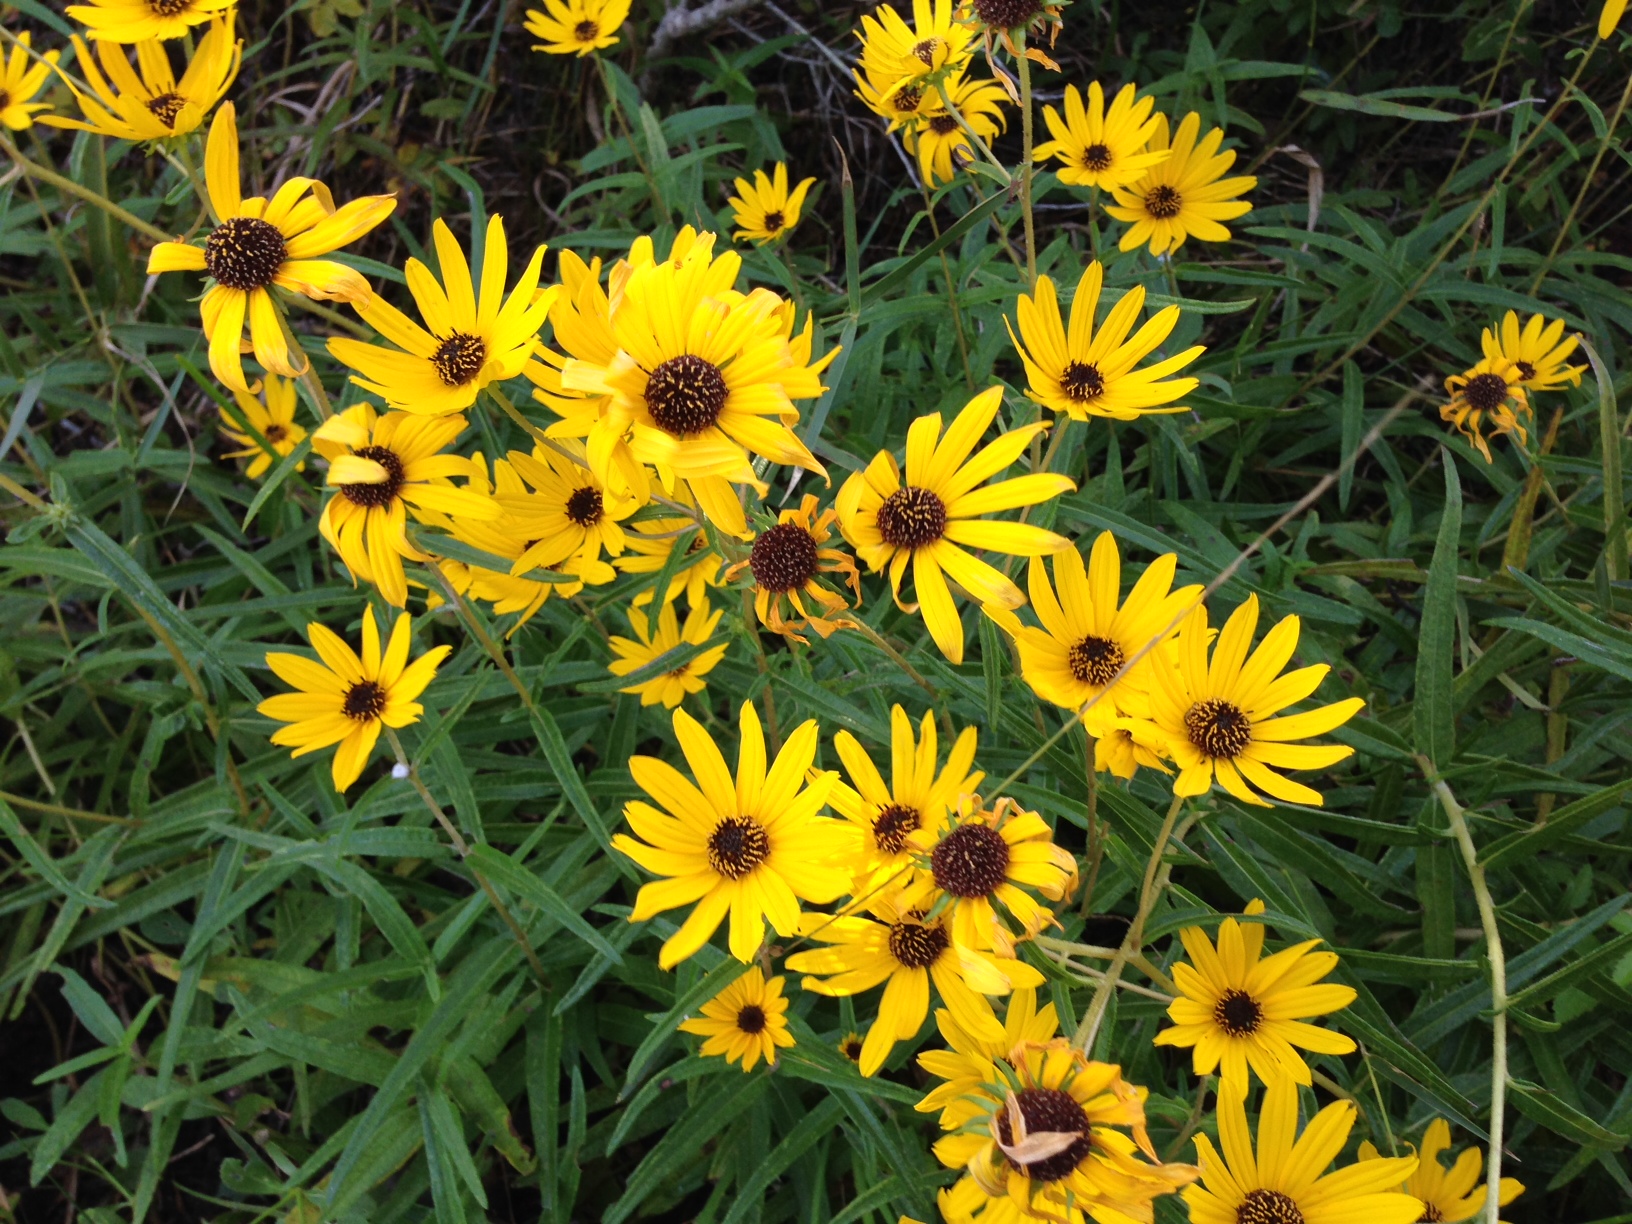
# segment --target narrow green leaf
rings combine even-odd
[[[1442,770],[1450,764],[1454,753],[1455,735],[1453,704],[1454,654],[1456,623],[1456,585],[1462,512],[1461,486],[1451,451],[1440,451],[1445,483],[1445,503],[1422,603],[1423,609],[1418,651],[1413,712],[1415,749]]]

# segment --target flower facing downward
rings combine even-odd
[[[1221,1078],[1245,1086],[1250,1068],[1265,1084],[1283,1076],[1303,1086],[1311,1083],[1311,1071],[1297,1049],[1336,1055],[1352,1053],[1357,1046],[1348,1036],[1303,1021],[1347,1007],[1357,995],[1351,987],[1320,982],[1340,963],[1336,953],[1312,951],[1320,940],[1310,940],[1263,958],[1264,924],[1228,918],[1221,923],[1216,948],[1201,927],[1188,927],[1179,932],[1190,961],[1175,964],[1173,974],[1181,994],[1167,1010],[1175,1025],[1158,1033],[1155,1045],[1193,1048],[1193,1068],[1198,1076],[1209,1075],[1222,1066]],[[1263,913],[1263,902],[1255,900],[1245,908],[1249,916]]]
[[[1180,768],[1174,794],[1184,796],[1206,794],[1215,779],[1235,799],[1257,806],[1269,806],[1253,788],[1284,802],[1321,806],[1320,793],[1284,776],[1278,769],[1323,769],[1354,754],[1351,747],[1291,743],[1326,733],[1350,720],[1365,704],[1362,698],[1349,698],[1307,712],[1276,717],[1281,711],[1311,695],[1331,669],[1323,663],[1280,674],[1296,650],[1300,621],[1294,614],[1277,623],[1249,658],[1248,653],[1259,616],[1256,594],[1234,611],[1219,634],[1208,663],[1208,609],[1199,603],[1187,618],[1175,643],[1164,648],[1168,660],[1153,667],[1156,682],[1150,688],[1152,721],[1159,727],[1167,753]]]
[[[338,636],[317,622],[308,625],[308,637],[321,662],[290,653],[268,652],[266,662],[274,673],[298,691],[269,697],[257,707],[259,713],[287,725],[272,734],[271,743],[296,748],[291,756],[298,757],[338,744],[332,767],[332,778],[337,791],[344,792],[356,781],[376,744],[382,727],[401,728],[417,722],[424,709],[417,700],[452,647],[438,645],[409,664],[410,618],[405,612],[399,616],[383,652],[372,607],[363,614],[361,658]]]
[[[761,169],[755,169],[753,183],[739,177],[733,181],[738,195],[729,198],[734,220],[738,228],[732,236],[762,244],[782,238],[798,224],[806,194],[816,181],[813,177],[804,179],[790,191],[788,171],[785,163],[777,162],[770,177]]]
[[[222,426],[222,433],[243,449],[225,452],[223,458],[250,458],[244,473],[251,479],[258,479],[269,470],[273,462],[291,454],[307,436],[307,430],[294,420],[297,403],[295,383],[271,374],[264,382],[264,399],[237,390],[233,393],[237,408],[259,437],[228,425]]]
[[[1485,1153],[1478,1147],[1464,1148],[1448,1171],[1440,1162],[1440,1155],[1450,1148],[1451,1134],[1448,1122],[1435,1117],[1429,1124],[1424,1136],[1417,1169],[1399,1189],[1423,1202],[1424,1212],[1420,1219],[1438,1224],[1459,1224],[1482,1217],[1486,1209],[1488,1186],[1478,1181]],[[1525,1186],[1515,1178],[1505,1177],[1500,1180],[1499,1205],[1505,1207],[1523,1193]],[[1379,1153],[1369,1141],[1360,1144],[1359,1155],[1362,1162],[1379,1159]]]
[[[1011,579],[965,550],[971,547],[1022,556],[1053,554],[1070,546],[1064,537],[1027,523],[991,521],[980,516],[1039,503],[1076,487],[1067,476],[1037,472],[986,485],[987,480],[1007,469],[1046,426],[1040,422],[1005,433],[970,456],[1001,407],[1002,389],[996,386],[972,398],[943,434],[939,412],[916,418],[907,434],[905,474],[890,451],[881,451],[864,471],[850,475],[835,500],[843,533],[874,574],[887,569],[896,602],[906,612],[920,609],[935,644],[952,663],[963,662],[964,628],[946,581],[947,574],[980,603],[1016,608],[1026,601]],[[901,581],[911,564],[917,605],[901,603]]]
[[[760,968],[755,966],[737,978],[701,1007],[702,1016],[683,1020],[678,1027],[681,1031],[707,1037],[699,1052],[705,1056],[724,1056],[728,1062],[740,1063],[745,1073],[751,1070],[762,1057],[768,1065],[775,1065],[777,1048],[791,1048],[796,1044],[785,1019],[789,1001],[782,994],[785,978],[778,976],[766,981]]]
[[[584,56],[616,45],[620,40],[615,36],[629,14],[630,0],[544,0],[546,11],[526,10],[525,30],[544,41],[531,48],[551,54]]]
[[[101,70],[81,39],[75,36],[76,61],[95,97],[75,91],[83,120],[53,117],[41,120],[53,126],[86,130],[113,138],[144,142],[185,135],[197,129],[237,76],[243,44],[234,38],[234,10],[228,10],[224,17],[214,20],[192,55],[180,81],[176,80],[164,43],[153,39],[136,43],[137,71],[133,71],[122,45],[106,39],[97,43]]]
[[[364,196],[336,209],[326,185],[302,176],[287,180],[270,199],[241,197],[238,135],[234,106],[222,103],[211,126],[205,157],[206,183],[211,205],[219,221],[199,248],[182,242],[163,242],[153,248],[147,272],[205,271],[211,281],[199,304],[213,372],[229,389],[250,392],[242,367],[241,342],[247,321],[255,357],[267,371],[298,378],[305,369],[296,368],[271,290],[275,287],[316,299],[366,303],[373,294],[360,273],[338,262],[315,258],[343,247],[382,223],[396,207],[394,196]]]
[[[1498,329],[1484,328],[1481,334],[1481,345],[1484,356],[1494,362],[1503,359],[1517,367],[1519,385],[1529,391],[1549,391],[1559,389],[1566,383],[1579,387],[1585,366],[1564,364],[1579,346],[1579,336],[1563,337],[1565,324],[1563,319],[1548,321],[1539,313],[1531,316],[1521,328],[1517,313],[1510,310],[1504,315]]]
[[[1222,1156],[1205,1134],[1195,1136],[1202,1182],[1185,1188],[1182,1194],[1193,1224],[1413,1224],[1426,1217],[1422,1200],[1394,1191],[1417,1167],[1416,1157],[1363,1161],[1327,1174],[1326,1170],[1344,1148],[1356,1116],[1352,1101],[1339,1101],[1321,1110],[1298,1136],[1298,1085],[1288,1076],[1269,1081],[1258,1121],[1255,1151],[1246,1116],[1244,1083],[1227,1080],[1220,1085],[1217,1113]]]
[[[636,640],[614,635],[610,640],[611,649],[619,656],[607,666],[614,675],[626,675],[648,665],[669,651],[684,645],[702,645],[713,635],[722,614],[721,609],[710,612],[707,596],[699,603],[692,605],[683,626],[679,624],[674,603],[664,602],[653,633],[649,608],[630,607],[627,614]],[[720,643],[661,675],[618,691],[640,694],[643,707],[662,702],[669,710],[678,707],[685,695],[703,691],[706,687],[705,677],[725,655],[728,643]]]
[[[840,575],[849,586],[858,605],[861,597],[858,574],[853,559],[841,550],[823,547],[829,539],[836,511],[830,508],[817,514],[818,497],[806,494],[798,508],[781,511],[777,524],[757,533],[748,559],[729,568],[723,578],[728,581],[747,569],[755,583],[755,608],[760,622],[772,631],[804,643],[808,640],[796,631],[807,626],[824,638],[840,628],[842,622],[827,617],[851,605],[836,583],[819,581],[821,575]],[[794,616],[785,620],[782,610],[785,601]],[[814,608],[806,608],[806,599],[811,601]]]
[[[192,27],[209,22],[214,16],[232,7],[236,0],[91,0],[86,4],[71,5],[65,10],[68,16],[86,26],[92,39],[128,44],[149,40],[169,40],[186,36]]]
[[[1146,147],[1158,129],[1158,119],[1152,115],[1155,98],[1136,99],[1136,85],[1125,84],[1113,100],[1107,113],[1102,85],[1097,80],[1090,83],[1086,108],[1078,88],[1068,84],[1064,96],[1064,117],[1052,106],[1045,107],[1043,118],[1054,139],[1037,145],[1034,155],[1038,162],[1053,157],[1062,163],[1057,172],[1060,181],[1070,185],[1109,189],[1130,185],[1148,169],[1168,159],[1172,151],[1165,148],[1147,151]]]
[[[1153,256],[1176,251],[1191,236],[1210,242],[1228,241],[1231,233],[1221,222],[1240,217],[1251,210],[1251,202],[1235,198],[1258,185],[1255,176],[1222,177],[1236,160],[1235,150],[1219,151],[1224,131],[1215,127],[1198,144],[1201,117],[1193,111],[1184,117],[1170,143],[1168,119],[1159,113],[1150,146],[1151,152],[1168,151],[1167,159],[1147,169],[1135,183],[1113,188],[1115,203],[1107,206],[1108,214],[1131,225],[1118,244],[1124,252],[1148,243]]]
[[[31,101],[44,85],[59,57],[57,50],[46,51],[37,62],[31,63],[31,33],[26,30],[18,34],[9,56],[0,60],[0,124],[13,131],[21,131],[31,126],[37,112],[49,109],[49,103],[39,103]],[[82,53],[80,59],[82,63],[89,58]]]
[[[378,296],[356,306],[361,317],[399,348],[390,349],[344,337],[331,338],[328,347],[332,355],[358,372],[351,381],[385,399],[391,407],[416,414],[439,415],[468,409],[483,386],[517,376],[533,353],[537,336],[558,291],[553,287],[536,293],[545,246],[537,247],[508,299],[503,292],[509,263],[502,217],[494,215],[488,221],[479,287],[474,284],[465,254],[443,220],[433,222],[433,238],[441,273],[440,283],[421,260],[409,259],[405,268],[408,285],[429,331]]]
[[[674,710],[673,729],[696,783],[658,758],[636,755],[628,763],[635,782],[667,812],[637,799],[624,807],[634,837],[619,832],[612,845],[661,879],[642,886],[629,921],[644,921],[661,912],[696,902],[690,914],[659,951],[659,966],[667,970],[697,952],[729,914],[729,949],[738,960],[749,963],[762,943],[766,918],[779,936],[790,937],[798,931],[801,899],[823,905],[845,893],[850,878],[841,861],[849,840],[838,822],[818,816],[835,776],[822,772],[806,784],[817,748],[817,723],[809,719],[790,734],[768,770],[764,737],[754,705],[745,702],[740,711],[741,741],[735,778],[709,733],[683,710]]]
[[[1521,367],[1506,356],[1487,356],[1468,370],[1445,378],[1445,387],[1451,398],[1441,409],[1441,419],[1461,432],[1480,452],[1489,464],[1493,459],[1485,435],[1486,429],[1498,436],[1515,433],[1523,444],[1529,439],[1525,424],[1532,412],[1526,392]]]
[[[1181,318],[1178,306],[1165,306],[1129,337],[1146,298],[1142,285],[1125,292],[1095,332],[1095,319],[1103,282],[1103,267],[1095,260],[1084,270],[1072,301],[1069,332],[1063,324],[1052,279],[1039,276],[1034,296],[1020,295],[1017,302],[1019,336],[1005,320],[1028,373],[1028,397],[1054,411],[1082,421],[1096,416],[1129,421],[1146,414],[1185,412],[1185,405],[1173,403],[1199,385],[1194,377],[1169,378],[1206,351],[1198,345],[1139,369],[1139,364],[1166,340]]]

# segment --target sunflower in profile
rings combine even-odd
[[[44,117],[41,121],[56,127],[78,129],[139,143],[182,136],[195,131],[238,76],[243,42],[234,38],[234,10],[228,9],[223,18],[213,20],[191,56],[179,83],[176,79],[164,43],[152,40],[136,43],[137,69],[133,70],[122,45],[106,39],[98,42],[96,59],[77,35],[73,38],[77,63],[95,97],[74,90],[83,119]]]
[[[978,602],[1016,608],[1026,598],[1007,576],[965,550],[971,548],[1022,556],[1050,555],[1071,546],[1064,537],[1033,525],[984,519],[984,515],[1043,502],[1077,487],[1067,476],[1037,472],[990,484],[984,483],[1008,468],[1046,426],[1039,422],[1003,434],[972,455],[1002,403],[1002,387],[994,387],[972,398],[943,434],[939,412],[917,418],[907,432],[905,475],[891,452],[881,450],[864,471],[851,474],[835,501],[842,532],[874,574],[887,570],[897,605],[908,613],[919,609],[937,647],[955,664],[963,662],[964,627],[945,578],[949,575]],[[901,603],[901,582],[911,564],[917,605]]]
[[[1423,1202],[1425,1208],[1422,1220],[1458,1224],[1481,1217],[1486,1209],[1489,1185],[1478,1182],[1485,1154],[1479,1147],[1466,1148],[1458,1155],[1449,1170],[1440,1163],[1440,1156],[1451,1147],[1451,1130],[1446,1120],[1435,1118],[1428,1125],[1418,1157],[1418,1167],[1398,1189]],[[1524,1192],[1525,1186],[1516,1179],[1504,1176],[1500,1182],[1498,1206],[1506,1207]],[[1374,1145],[1367,1141],[1360,1144],[1359,1155],[1361,1163],[1381,1158]]]
[[[441,453],[460,435],[467,423],[463,417],[426,418],[400,412],[379,415],[365,402],[332,417],[312,433],[313,449],[330,462],[326,483],[334,492],[325,505],[318,527],[356,579],[373,583],[388,603],[402,608],[408,593],[402,560],[427,561],[432,559],[409,542],[406,531],[409,508],[455,519],[496,520],[502,512],[497,502],[473,488],[453,486],[449,477],[469,477],[473,466],[465,457]]]
[[[314,299],[347,301],[357,305],[369,301],[373,293],[359,272],[335,261],[314,258],[337,250],[381,224],[395,208],[395,196],[363,196],[336,209],[325,185],[301,176],[286,181],[270,199],[241,197],[239,145],[234,106],[223,102],[212,123],[206,147],[205,174],[211,209],[219,220],[200,247],[177,241],[158,243],[150,254],[146,272],[205,271],[211,281],[199,303],[213,373],[231,390],[251,392],[243,372],[240,348],[247,321],[255,357],[268,372],[299,378],[305,368],[296,368],[271,290],[276,287]]]
[[[1245,1110],[1246,1084],[1227,1080],[1220,1085],[1217,1109],[1222,1157],[1205,1133],[1195,1137],[1201,1181],[1184,1189],[1183,1198],[1193,1224],[1378,1224],[1415,1224],[1425,1218],[1423,1201],[1396,1190],[1418,1167],[1416,1157],[1364,1161],[1327,1173],[1332,1161],[1342,1152],[1354,1123],[1356,1110],[1352,1101],[1340,1101],[1323,1108],[1298,1136],[1298,1085],[1292,1078],[1279,1076],[1268,1083],[1258,1121],[1255,1152]]]
[[[642,886],[629,921],[645,921],[655,914],[696,902],[690,914],[660,949],[659,966],[667,970],[697,952],[729,914],[729,949],[739,961],[750,962],[763,941],[766,918],[779,936],[792,937],[799,927],[800,899],[824,905],[844,894],[850,882],[842,860],[850,842],[839,822],[818,816],[836,775],[821,772],[807,782],[817,749],[817,723],[810,719],[791,732],[769,768],[760,720],[751,702],[740,710],[741,738],[735,779],[710,734],[681,708],[673,711],[673,731],[697,782],[657,758],[636,755],[628,763],[635,782],[667,812],[637,799],[625,805],[625,816],[636,836],[618,833],[612,845],[662,880]]]
[[[244,473],[251,479],[258,479],[269,470],[273,462],[291,454],[307,436],[307,430],[294,420],[297,403],[295,383],[269,374],[264,383],[264,405],[261,397],[234,390],[235,403],[245,421],[259,437],[235,427],[237,422],[222,427],[222,433],[243,449],[223,453],[223,458],[250,458]],[[304,470],[303,462],[297,470]]]
[[[1208,612],[1200,603],[1187,616],[1176,642],[1162,650],[1165,658],[1152,668],[1151,715],[1162,734],[1166,754],[1180,767],[1173,792],[1181,797],[1206,794],[1215,779],[1234,798],[1254,806],[1270,806],[1253,788],[1283,802],[1321,806],[1321,794],[1275,771],[1283,769],[1323,769],[1354,754],[1352,747],[1340,746],[1292,743],[1326,733],[1350,720],[1366,703],[1360,698],[1349,698],[1303,713],[1280,716],[1280,712],[1311,695],[1331,669],[1322,663],[1280,674],[1296,650],[1301,621],[1293,614],[1277,623],[1248,657],[1258,618],[1257,596],[1253,595],[1234,611],[1219,633],[1208,663]]]
[[[257,706],[258,713],[287,725],[273,733],[271,743],[294,747],[293,758],[339,744],[330,771],[337,792],[343,793],[357,780],[376,745],[383,726],[399,730],[418,721],[424,709],[417,701],[452,648],[443,644],[408,662],[411,617],[405,613],[399,615],[383,651],[372,607],[363,613],[361,658],[344,640],[319,623],[308,624],[307,637],[321,661],[283,652],[268,652],[266,664],[278,677],[298,691],[271,696]]]
[[[526,9],[524,29],[544,41],[531,47],[549,54],[586,56],[619,43],[616,34],[628,17],[630,0],[544,0],[545,11]]]
[[[1106,206],[1110,216],[1131,224],[1118,245],[1125,252],[1147,243],[1153,256],[1173,253],[1191,236],[1210,242],[1229,241],[1230,233],[1222,222],[1240,217],[1251,210],[1251,201],[1235,198],[1257,186],[1256,176],[1223,177],[1236,160],[1235,150],[1218,151],[1225,133],[1216,127],[1198,142],[1201,116],[1191,111],[1181,122],[1170,143],[1167,116],[1157,114],[1157,126],[1149,147],[1151,152],[1167,151],[1170,156],[1148,169],[1134,183],[1113,188],[1115,203]]]
[[[1170,305],[1157,312],[1130,336],[1146,299],[1143,286],[1135,286],[1122,295],[1096,332],[1095,320],[1103,283],[1103,266],[1096,260],[1088,265],[1078,283],[1071,307],[1069,333],[1063,323],[1052,279],[1040,275],[1034,294],[1017,297],[1019,334],[1004,320],[1028,373],[1028,397],[1051,410],[1081,420],[1099,417],[1132,421],[1145,414],[1185,412],[1185,406],[1174,402],[1195,389],[1199,381],[1193,377],[1169,377],[1195,361],[1205,350],[1200,344],[1141,368],[1139,364],[1164,342],[1180,320],[1180,308]]]
[[[936,94],[929,97],[916,121],[903,131],[903,144],[906,151],[916,157],[926,185],[933,188],[951,181],[961,169],[978,158],[968,134]],[[988,147],[1006,127],[1006,92],[993,78],[972,79],[960,75],[946,82],[944,87],[958,113]]]
[[[1521,327],[1517,313],[1509,309],[1497,328],[1484,328],[1481,334],[1481,345],[1484,356],[1493,361],[1504,359],[1517,367],[1520,385],[1528,392],[1558,390],[1566,384],[1579,387],[1586,366],[1564,364],[1579,346],[1579,336],[1564,337],[1565,322],[1562,318],[1549,321],[1541,313],[1533,314]]]
[[[989,811],[981,806],[979,795],[962,798],[958,813],[939,829],[923,828],[909,835],[909,843],[928,859],[928,869],[908,888],[907,901],[927,911],[943,906],[949,909],[952,938],[963,948],[995,950],[1000,956],[1013,957],[1015,937],[999,913],[999,905],[1022,927],[1021,938],[1036,936],[1054,915],[1024,890],[1034,888],[1052,901],[1064,900],[1078,884],[1075,857],[1052,841],[1052,830],[1037,812],[1023,810],[1012,799],[1000,798]]]
[[[1110,189],[1129,185],[1172,154],[1168,149],[1146,150],[1158,127],[1153,98],[1136,99],[1137,87],[1131,83],[1124,85],[1106,109],[1103,86],[1097,80],[1090,83],[1086,106],[1076,86],[1067,85],[1063,100],[1064,116],[1051,105],[1044,108],[1043,119],[1054,139],[1037,145],[1033,156],[1040,162],[1055,157],[1061,164],[1056,174],[1067,185]]]
[[[996,1040],[985,1040],[961,1026],[949,1010],[942,1009],[935,1012],[938,1029],[950,1050],[927,1050],[919,1054],[916,1061],[923,1070],[944,1082],[932,1089],[914,1108],[921,1113],[941,1112],[940,1123],[944,1130],[956,1130],[982,1111],[974,1096],[982,1084],[995,1083],[999,1078],[995,1063],[1023,1043],[1042,1045],[1051,1041],[1058,1033],[1058,1015],[1052,1001],[1039,1010],[1035,988],[1017,986],[1008,997],[1002,1036]]]
[[[828,800],[833,809],[854,825],[861,838],[853,892],[860,898],[892,884],[899,886],[913,877],[916,849],[908,839],[920,829],[939,830],[963,796],[974,793],[985,774],[972,768],[977,745],[977,728],[965,727],[954,742],[943,766],[939,764],[938,734],[933,710],[925,712],[917,736],[905,709],[897,703],[891,710],[891,774],[889,786],[860,742],[846,729],[835,734],[834,747],[853,785],[835,784]]]
[[[1080,714],[1098,739],[1118,715],[1148,718],[1154,646],[1170,637],[1177,622],[1201,599],[1200,584],[1171,590],[1177,563],[1176,554],[1165,554],[1147,565],[1125,600],[1121,601],[1121,562],[1115,538],[1106,530],[1095,539],[1087,568],[1075,546],[1054,555],[1052,564],[1059,594],[1049,582],[1045,561],[1033,557],[1029,572],[1030,601],[1041,627],[1023,625],[1016,613],[1000,606],[988,606],[985,613],[1009,634],[1018,650],[1023,678],[1039,697]]]
[[[536,443],[531,454],[512,450],[507,457],[511,467],[527,485],[527,491],[500,494],[499,500],[513,528],[520,533],[526,546],[510,570],[514,577],[580,557],[587,564],[599,563],[602,552],[614,557],[624,552],[626,536],[620,524],[635,511],[634,503],[614,497],[584,464],[582,446],[570,439],[551,448]],[[605,581],[611,581],[612,569],[605,567]]]
[[[627,614],[636,639],[613,635],[608,644],[618,657],[607,666],[612,675],[623,676],[646,666],[670,651],[685,645],[700,645],[712,638],[722,614],[721,610],[711,611],[706,596],[700,603],[692,606],[682,627],[672,602],[664,603],[653,627],[649,608],[629,607]],[[723,658],[729,644],[721,642],[660,676],[618,691],[639,694],[643,707],[661,703],[670,710],[676,708],[686,695],[703,691],[706,687],[705,677]]]
[[[750,1072],[762,1057],[768,1065],[775,1066],[777,1048],[792,1048],[796,1042],[788,1027],[786,1017],[788,1001],[782,993],[785,979],[779,975],[766,981],[760,968],[755,966],[737,978],[701,1007],[701,1017],[684,1019],[678,1027],[681,1031],[707,1037],[699,1052],[704,1056],[724,1056],[728,1063],[739,1063],[745,1072]]]
[[[409,258],[405,270],[409,289],[429,329],[423,328],[380,296],[356,306],[361,317],[399,348],[390,349],[344,337],[330,339],[329,353],[357,372],[350,381],[384,399],[394,409],[425,415],[442,415],[470,408],[482,387],[517,376],[530,358],[556,292],[554,287],[536,293],[545,246],[538,246],[508,298],[503,294],[509,260],[502,217],[495,215],[488,219],[480,286],[475,288],[464,252],[443,220],[433,222],[433,238],[442,278],[440,282],[420,260]]]
[[[861,598],[859,578],[853,559],[841,550],[826,547],[837,512],[831,508],[817,513],[818,497],[807,493],[798,508],[782,510],[777,523],[756,534],[748,559],[731,566],[722,577],[728,582],[746,569],[754,579],[754,600],[757,617],[771,631],[808,645],[808,640],[796,631],[807,626],[825,638],[842,626],[830,616],[851,606],[837,583],[821,580],[823,575],[838,575],[848,584],[857,605]],[[792,615],[785,619],[782,608],[785,601]]]
[[[1440,408],[1441,419],[1461,432],[1489,464],[1494,461],[1485,436],[1487,430],[1496,437],[1515,433],[1523,444],[1529,440],[1525,424],[1532,414],[1520,366],[1504,356],[1486,356],[1468,370],[1445,378],[1445,388],[1451,399]]]
[[[32,101],[46,82],[61,55],[57,50],[47,51],[31,64],[31,33],[25,30],[19,33],[8,57],[0,58],[0,124],[11,131],[21,131],[31,126],[38,112],[50,109],[50,104]],[[80,59],[83,64],[89,57],[81,53]]]
[[[956,70],[970,59],[973,31],[960,18],[953,0],[913,0],[911,26],[891,4],[881,4],[872,14],[863,14],[856,34],[861,44],[862,71],[887,94],[915,86],[923,89],[925,80],[949,68]]]
[[[166,40],[184,37],[197,25],[208,23],[219,13],[231,9],[236,0],[90,0],[89,3],[67,6],[67,16],[87,27],[91,39],[130,44],[150,40]]]
[[[1024,1043],[991,1064],[993,1079],[972,1086],[957,1113],[967,1116],[956,1131],[937,1140],[933,1151],[945,1166],[962,1169],[990,1200],[1007,1201],[1023,1217],[1063,1220],[1073,1208],[1105,1221],[1150,1221],[1153,1201],[1193,1182],[1199,1171],[1191,1165],[1160,1162],[1146,1132],[1144,1102],[1149,1092],[1124,1080],[1119,1066],[1089,1060],[1062,1038],[1044,1043]]]
[[[798,224],[807,193],[816,181],[813,177],[804,179],[790,191],[788,170],[785,163],[777,162],[770,177],[761,169],[755,169],[753,183],[739,177],[733,181],[738,195],[729,198],[737,228],[734,238],[765,244],[782,238]]]
[[[1305,1022],[1347,1007],[1357,995],[1351,987],[1322,982],[1340,963],[1336,953],[1312,951],[1321,941],[1312,939],[1263,958],[1264,924],[1227,918],[1221,922],[1216,947],[1200,927],[1187,927],[1179,935],[1190,960],[1177,962],[1172,969],[1180,994],[1167,1011],[1174,1025],[1157,1033],[1156,1045],[1193,1049],[1193,1068],[1198,1077],[1219,1071],[1222,1080],[1246,1086],[1250,1069],[1265,1084],[1284,1077],[1303,1085],[1311,1084],[1311,1071],[1298,1050],[1341,1056],[1355,1051],[1355,1042],[1346,1035]],[[1263,902],[1254,899],[1244,912],[1251,917],[1264,912]]]
[[[707,601],[708,590],[720,584],[723,561],[709,546],[706,533],[693,518],[660,517],[633,521],[625,537],[627,551],[613,562],[619,572],[657,576],[664,571],[674,547],[685,548],[685,556],[674,571],[666,590],[659,593],[650,585],[635,596],[632,602],[636,607],[649,603],[657,594],[661,603],[671,602],[684,593],[690,608]]]
[[[853,996],[884,984],[875,1022],[866,1035],[859,1066],[863,1077],[879,1072],[897,1042],[915,1038],[928,1014],[931,985],[961,1026],[983,1040],[999,1040],[1004,1033],[986,996],[1007,994],[1013,986],[1037,987],[1043,983],[1042,975],[1026,963],[953,945],[945,918],[931,918],[905,904],[897,897],[879,897],[866,907],[873,917],[852,913],[835,916],[808,912],[801,919],[800,934],[828,946],[795,953],[786,958],[787,969],[809,975],[801,983],[803,990],[835,997]]]

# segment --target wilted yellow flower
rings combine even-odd
[[[1532,413],[1519,365],[1504,356],[1485,357],[1468,370],[1445,378],[1445,388],[1452,398],[1441,407],[1441,418],[1462,433],[1480,452],[1488,464],[1493,460],[1485,434],[1487,430],[1497,436],[1516,434],[1522,443],[1529,441],[1525,423]]]
[[[831,507],[817,515],[818,497],[807,493],[798,507],[781,511],[777,524],[757,533],[748,559],[728,568],[723,579],[729,582],[746,568],[755,580],[755,608],[760,622],[772,631],[804,643],[809,642],[796,631],[807,626],[825,638],[841,626],[829,616],[851,605],[835,583],[821,581],[821,575],[838,575],[848,584],[858,605],[861,597],[859,578],[853,558],[841,550],[826,547],[837,512]],[[782,605],[787,602],[793,617],[784,620]]]

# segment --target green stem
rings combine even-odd
[[[0,135],[0,147],[24,173],[33,178],[94,205],[133,228],[158,242],[170,241],[172,236],[131,213],[102,195],[33,161],[20,152],[8,137]]]
[[[1033,160],[1034,132],[1031,69],[1024,42],[1024,31],[1020,31],[1017,53],[1017,62],[1021,97],[1022,141],[1022,154],[1020,170],[1022,212],[1023,216],[1027,274],[1029,291],[1035,292],[1037,279],[1036,239],[1033,206]]]
[[[977,132],[973,129],[952,101],[943,84],[937,81],[935,88],[943,104],[965,134],[982,155],[998,172],[1005,185],[1012,185],[1012,177],[1007,169]]]
[[[759,672],[763,680],[762,695],[770,749],[773,756],[780,751],[781,742],[772,687],[772,680],[769,664],[759,632],[752,591],[747,587],[743,587],[741,595],[744,623],[744,631],[750,639],[754,648]]]
[[[946,251],[942,249],[939,254],[947,287],[948,304],[952,317],[967,387],[972,394],[976,391],[962,316],[962,312],[955,281]],[[925,211],[936,239],[942,236],[935,213],[933,198],[926,184],[920,183],[925,203]]]
[[[924,677],[891,645],[872,627],[858,618],[849,618],[843,622],[845,626],[859,632],[883,652],[902,669],[905,674],[926,691],[934,702],[940,699],[939,690]]]

